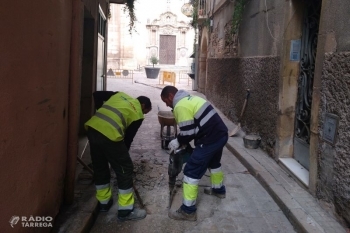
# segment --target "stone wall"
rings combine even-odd
[[[241,121],[242,126],[245,132],[259,134],[262,138],[261,147],[274,157],[274,148],[276,133],[276,124],[278,112],[278,85],[280,61],[278,57],[251,57],[249,58],[236,58],[208,59],[206,87],[205,93],[207,98],[227,116],[232,121],[237,122],[239,116],[243,106],[244,100],[246,96],[246,89],[250,89],[250,96],[246,110]]]
[[[320,199],[333,203],[337,212],[350,223],[350,134],[350,52],[345,53],[330,53],[325,55],[322,78],[321,99],[319,114],[319,125],[320,141],[318,150],[319,160],[319,177],[317,195]],[[337,130],[335,145],[332,145],[322,140],[325,117],[325,113],[331,113],[337,115],[339,118],[338,132]]]

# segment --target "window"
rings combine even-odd
[[[98,32],[101,36],[105,37],[106,33],[106,18],[100,6],[99,5],[99,10],[98,27]]]

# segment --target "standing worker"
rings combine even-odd
[[[118,92],[113,95],[99,108],[95,114],[85,125],[90,146],[90,150],[94,174],[94,178],[96,189],[96,197],[99,202],[99,208],[101,212],[107,212],[113,204],[113,199],[110,184],[110,175],[109,162],[116,175],[118,186],[118,220],[136,220],[146,218],[146,211],[142,209],[134,208],[133,183],[133,163],[128,152],[134,137],[142,123],[144,117],[152,108],[149,97],[140,96],[136,99],[122,92]]]
[[[175,119],[180,128],[180,132],[175,139],[170,142],[168,147],[171,151],[176,149],[181,145],[187,144],[194,139],[195,148],[184,168],[183,193],[183,203],[179,209],[175,211],[170,210],[168,216],[173,219],[178,220],[197,221],[196,206],[196,201],[198,193],[198,185],[200,180],[208,168],[210,172],[211,187],[205,189],[204,193],[215,196],[219,198],[225,198],[226,190],[223,184],[223,174],[220,161],[222,156],[223,148],[228,140],[228,129],[218,114],[209,102],[204,99],[197,96],[193,96],[183,90],[179,90],[173,86],[165,86],[161,93],[161,99],[169,107],[173,108]]]

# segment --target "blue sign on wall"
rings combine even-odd
[[[300,61],[301,42],[301,40],[299,39],[297,40],[291,40],[290,55],[290,61]]]

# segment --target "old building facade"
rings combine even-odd
[[[181,13],[182,1],[166,1],[151,0],[147,1],[135,1],[135,11],[137,15],[137,22],[135,25],[135,30],[128,31],[129,18],[125,15],[123,6],[111,4],[111,17],[109,21],[108,40],[107,68],[118,69],[140,69],[147,65],[151,65],[150,60],[151,56],[156,56],[159,60],[159,65],[190,66],[190,56],[193,52],[194,31],[190,24],[191,18]]]
[[[246,89],[250,89],[251,94],[242,121],[245,132],[259,134],[262,138],[262,148],[297,179],[303,187],[320,200],[331,205],[341,218],[350,223],[350,146],[349,121],[350,65],[350,26],[349,21],[350,3],[342,0],[315,0],[311,1],[297,0],[280,1],[276,0],[242,1],[240,0],[192,1],[197,4],[199,41],[197,67],[198,90],[203,93],[227,116],[233,121],[237,121],[246,93]]]
[[[191,48],[193,40],[189,40],[188,32],[190,28],[189,24],[183,21],[178,21],[176,14],[170,12],[166,12],[161,14],[159,18],[151,22],[147,22],[146,26],[148,33],[147,42],[146,49],[147,47],[146,58],[147,61],[153,56],[159,57],[159,63],[162,64],[184,66],[188,65],[189,52]]]

